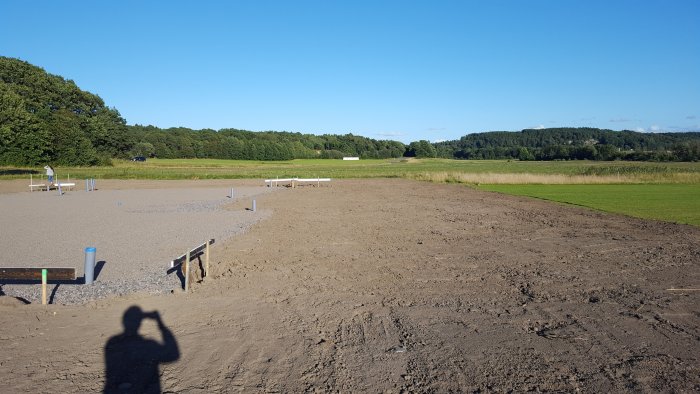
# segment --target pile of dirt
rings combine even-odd
[[[700,286],[700,230],[693,227],[633,219],[540,201],[477,191],[457,185],[439,185],[401,180],[332,181],[331,187],[286,189],[259,197],[259,204],[272,211],[271,217],[253,226],[249,231],[213,248],[213,272],[189,294],[154,296],[134,295],[95,302],[85,306],[0,306],[0,376],[7,391],[83,392],[101,390],[107,380],[114,391],[151,387],[173,392],[428,391],[482,392],[487,391],[700,391],[700,294],[696,291],[668,291]],[[134,374],[106,364],[105,359],[137,364],[142,352],[129,350],[142,343],[154,349],[147,367]]]

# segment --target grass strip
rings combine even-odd
[[[397,159],[349,161],[313,159],[271,162],[208,159],[149,159],[145,162],[114,160],[114,166],[88,167],[69,167],[55,166],[58,175],[64,178],[69,174],[73,178],[122,179],[254,179],[284,177],[379,178],[406,178],[436,181],[448,181],[472,183],[494,183],[473,179],[464,175],[484,174],[490,177],[500,174],[519,174],[579,176],[586,179],[599,178],[614,180],[618,183],[631,178],[636,182],[654,182],[658,183],[681,182],[694,182],[700,180],[700,163],[674,163],[567,161],[537,162],[531,161],[423,159]],[[14,179],[29,178],[29,174],[39,175],[44,173],[43,166],[30,167],[0,167],[0,179]],[[505,182],[519,182],[516,178]]]
[[[531,197],[586,207],[602,211],[622,214],[645,219],[651,219],[700,226],[700,184],[609,184],[605,185],[590,184],[586,185],[478,185],[477,189]]]

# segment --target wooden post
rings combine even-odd
[[[185,266],[184,264],[185,274],[185,292],[188,292],[189,290],[190,261],[190,250],[188,250],[186,255]]]
[[[204,276],[208,276],[209,271],[210,249],[210,241],[208,240],[206,241],[205,256],[205,269]]]
[[[41,274],[42,272],[42,305],[46,305],[47,303],[47,269],[42,269]]]

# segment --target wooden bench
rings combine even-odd
[[[76,183],[70,181],[70,176],[69,174],[67,182],[49,183],[45,183],[33,184],[33,177],[30,173],[30,182],[29,187],[31,192],[36,188],[40,190],[44,190],[49,191],[52,187],[57,189],[60,185],[61,188],[67,187],[70,191],[74,186],[75,188]]]
[[[40,189],[38,190],[43,190],[47,188],[47,185],[45,184],[32,184],[28,185],[30,189],[30,193],[31,192],[36,188]]]
[[[68,190],[72,190],[72,189],[76,184],[71,182],[69,183],[60,182],[59,184],[50,184],[52,185],[44,184],[32,184],[28,185],[30,189],[30,193],[31,192],[36,188],[40,190],[45,190],[49,191],[46,189],[53,187],[54,189],[59,187],[64,188],[68,188]]]
[[[47,305],[47,281],[74,281],[76,277],[74,268],[0,268],[0,280],[21,281],[21,282],[28,281],[41,281],[42,285],[42,304]]]
[[[330,182],[332,178],[285,178],[283,179],[267,179],[263,181],[270,187],[273,185],[278,186],[280,182],[285,183],[289,183],[293,189],[297,184],[302,183],[316,183],[319,187],[321,182]]]
[[[0,268],[0,280],[6,280],[29,281],[42,280],[42,270],[47,269],[47,279],[53,281],[76,280],[75,268]]]
[[[210,239],[204,243],[190,250],[185,254],[174,259],[170,262],[167,274],[172,272],[181,270],[184,277],[184,290],[189,292],[190,286],[190,263],[193,259],[197,258],[203,254],[205,255],[205,260],[203,269],[202,278],[209,274],[209,246],[215,243],[215,239]]]
[[[73,183],[68,183],[60,182],[57,186],[57,188],[59,184],[61,188],[67,187],[69,189],[67,190],[72,190],[72,188],[77,184]]]

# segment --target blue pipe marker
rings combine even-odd
[[[85,250],[84,274],[85,280],[85,284],[92,284],[94,280],[95,257],[96,253],[96,247],[86,247]]]

